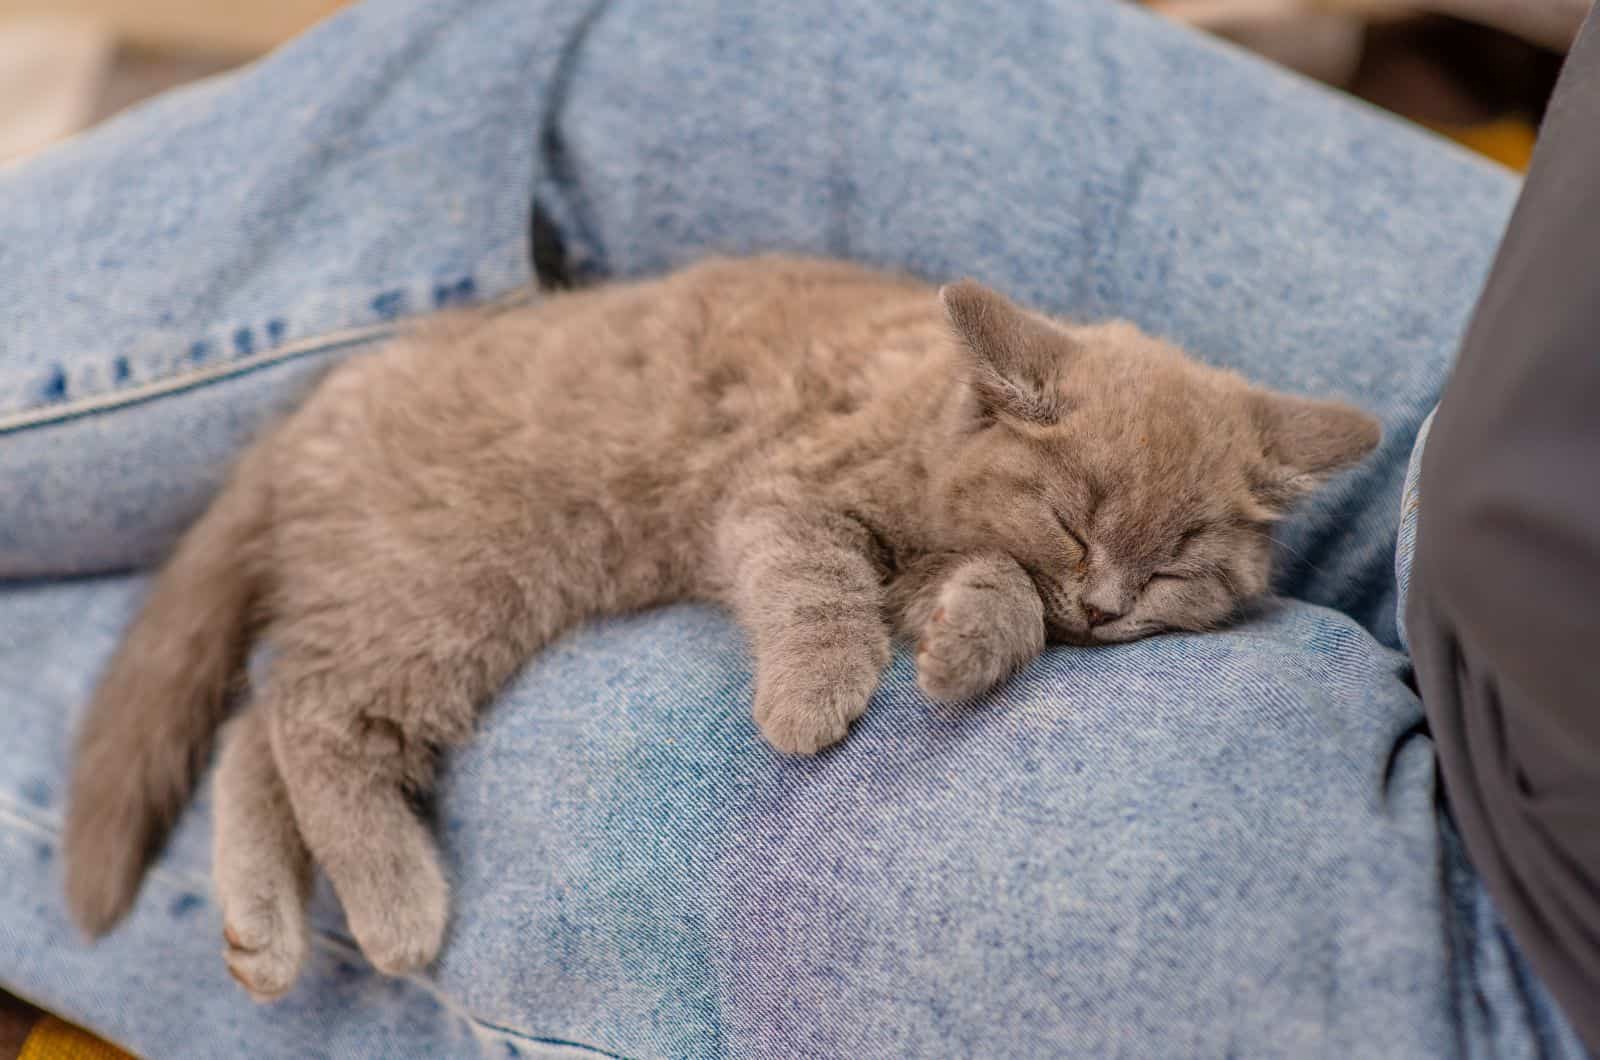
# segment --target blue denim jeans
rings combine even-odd
[[[368,0],[243,72],[176,93],[0,177],[0,871],[0,984],[150,1056],[1442,1056],[1578,1055],[1578,1043],[1504,930],[1452,830],[1395,620],[1406,458],[1440,387],[1516,189],[1506,173],[1263,64],[1104,0],[840,0],[795,6],[739,0]],[[1276,597],[1232,631],[1088,650],[1058,647],[978,708],[951,710],[926,703],[901,657],[849,741],[814,761],[783,759],[763,746],[749,717],[750,673],[740,636],[721,613],[688,606],[597,624],[571,635],[528,665],[444,775],[437,816],[457,894],[447,951],[427,974],[387,980],[363,964],[328,893],[318,895],[311,967],[291,996],[259,1008],[226,979],[208,876],[209,797],[189,812],[126,925],[95,948],[75,937],[59,895],[58,842],[70,736],[77,712],[143,587],[138,574],[200,508],[239,446],[340,356],[379,340],[406,316],[527,288],[534,205],[580,273],[639,275],[715,250],[821,250],[946,278],[970,273],[1039,306],[1088,317],[1119,313],[1270,386],[1355,399],[1383,417],[1383,448],[1283,527]]]

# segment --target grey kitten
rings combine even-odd
[[[1268,585],[1269,525],[1322,478],[1361,459],[1378,442],[1377,422],[1349,406],[1259,390],[1121,322],[1077,327],[1027,311],[969,280],[936,291],[918,281],[833,261],[768,258],[704,263],[664,278],[551,297],[527,308],[457,315],[336,368],[295,414],[243,457],[229,485],[177,548],[104,676],[79,736],[66,836],[69,905],[90,934],[104,933],[129,909],[144,871],[204,765],[233,681],[258,632],[273,649],[266,676],[226,735],[218,771],[214,869],[232,973],[258,997],[289,988],[307,950],[305,905],[313,862],[327,871],[362,950],[381,971],[399,974],[432,961],[446,931],[448,888],[432,838],[407,799],[431,787],[437,753],[471,737],[478,712],[536,650],[583,619],[686,599],[721,601],[737,614],[755,655],[754,720],[778,750],[809,755],[843,738],[875,690],[896,630],[917,645],[918,684],[936,701],[976,698],[1035,657],[1049,639],[1087,645],[1218,626]]]

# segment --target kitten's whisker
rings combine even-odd
[[[1306,567],[1318,573],[1328,573],[1326,568],[1312,560],[1303,550],[1297,548],[1269,532],[1242,528],[1241,532],[1254,535],[1268,540],[1275,548],[1280,548],[1292,555]]]

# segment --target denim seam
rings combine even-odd
[[[169,395],[246,375],[252,372],[349,346],[388,339],[402,330],[407,322],[426,318],[426,314],[418,314],[401,321],[350,327],[292,341],[250,357],[179,372],[159,379],[77,400],[52,403],[0,413],[0,434],[47,425],[138,404]],[[503,308],[521,303],[533,294],[531,286],[523,285],[483,303],[486,307]]]
[[[0,415],[0,433],[6,433],[108,411],[233,378],[290,361],[347,346],[389,337],[397,330],[395,325],[385,324],[334,332],[289,344],[259,356],[212,367],[196,369],[146,383],[70,402],[43,405]]]
[[[626,1060],[624,1056],[581,1041],[539,1034],[486,1020],[462,1008],[459,1002],[426,978],[410,974],[399,978],[425,991],[443,1007],[484,1035],[518,1039],[527,1043],[581,1049],[612,1060]],[[36,819],[32,813],[5,793],[0,793],[0,827],[49,841],[60,849],[60,828]],[[178,888],[212,906],[216,905],[210,883],[157,865],[149,869],[146,879],[170,887]],[[310,933],[317,946],[343,958],[364,961],[359,949],[343,939],[313,927]],[[377,974],[369,968],[365,973],[370,976]]]

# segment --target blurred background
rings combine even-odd
[[[260,55],[345,5],[336,0],[0,0],[0,165],[22,157],[104,119],[142,99],[172,87],[241,65]]]
[[[1160,15],[1212,33],[1441,133],[1516,169],[1524,167],[1562,56],[1588,7],[1586,0],[1145,0]],[[343,6],[339,0],[0,0],[0,166],[27,156],[160,91],[244,64]]]

